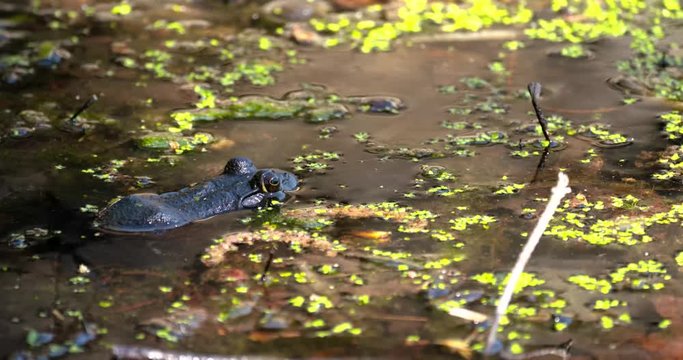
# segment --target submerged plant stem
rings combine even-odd
[[[539,123],[542,129],[543,134],[546,140],[549,142],[551,141],[547,130],[547,120],[544,115],[537,103],[537,100],[540,95],[541,91],[541,84],[536,82],[528,83],[528,91],[530,95],[533,108],[537,117]]]
[[[152,348],[123,345],[114,345],[112,351],[114,357],[118,359],[151,360],[151,359],[160,360],[179,360],[183,359],[204,360],[273,360],[280,359],[279,357],[265,356],[259,356],[237,355],[233,356],[229,355],[225,356],[217,355],[203,355],[195,353],[170,351]]]
[[[98,99],[98,97],[94,94],[89,98],[88,98],[76,112],[70,117],[68,121],[71,122],[75,121],[76,118],[84,111],[94,104]]]
[[[557,185],[552,190],[552,195],[545,209],[528,239],[514,266],[507,284],[497,306],[494,321],[491,327],[487,341],[485,353],[490,354],[494,345],[499,324],[501,317],[505,315],[518,281],[535,248],[553,216],[563,197],[572,191],[568,186],[569,180],[565,173],[559,172]]]

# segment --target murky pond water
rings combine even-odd
[[[502,358],[552,358],[552,352],[578,358],[675,358],[681,356],[683,290],[678,270],[683,266],[681,171],[681,18],[679,2],[517,2],[397,2],[342,11],[324,2],[273,1],[264,15],[261,3],[208,1],[65,1],[0,2],[0,284],[4,295],[0,315],[0,355],[14,359],[47,358],[150,358],[144,349],[193,354],[295,357],[480,358],[488,329],[508,272],[544,208],[560,170],[568,174],[572,190],[555,215],[519,284],[499,335]],[[135,193],[174,191],[219,175],[229,158],[248,156],[258,167],[294,171],[301,183],[283,204],[220,215],[170,231],[147,234],[116,234],[93,228],[93,219],[113,199]],[[550,147],[535,117],[526,85],[532,81],[543,84],[538,104],[547,116]],[[72,117],[93,96],[98,99]],[[335,1],[346,9],[354,1]]]

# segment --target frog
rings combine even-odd
[[[161,232],[177,228],[221,214],[242,210],[263,208],[275,202],[282,202],[287,198],[287,193],[296,190],[298,183],[297,177],[292,173],[282,170],[269,168],[265,169],[257,169],[253,162],[245,157],[234,157],[228,161],[220,175],[200,183],[186,187],[177,191],[162,193],[136,193],[118,199],[107,206],[97,214],[93,225],[98,229],[119,233],[138,233]]]

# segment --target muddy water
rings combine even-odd
[[[476,327],[437,309],[423,290],[431,284],[458,279],[447,287],[448,296],[457,299],[461,291],[481,292],[484,301],[474,300],[466,307],[490,315],[497,291],[470,279],[474,274],[509,270],[535,219],[520,217],[523,208],[543,209],[537,198],[547,198],[560,168],[569,174],[574,194],[583,193],[592,201],[631,194],[659,210],[680,200],[676,186],[651,182],[652,168],[636,166],[644,152],[659,152],[666,148],[655,116],[668,109],[664,102],[648,98],[629,106],[622,105],[622,94],[609,88],[604,80],[617,74],[613,62],[629,57],[628,40],[606,38],[590,46],[596,57],[578,60],[547,56],[556,47],[535,41],[504,59],[509,76],[492,75],[486,67],[500,52],[502,40],[416,43],[387,53],[364,55],[351,50],[298,49],[306,64],[285,66],[272,87],[236,86],[234,95],[261,94],[279,98],[305,83],[318,84],[341,96],[391,95],[405,101],[407,109],[390,115],[355,112],[350,117],[320,125],[307,124],[300,119],[226,121],[196,125],[228,143],[174,157],[172,163],[144,161],[159,154],[136,148],[133,138],[158,123],[169,123],[170,111],[190,107],[197,97],[186,84],[152,78],[147,72],[121,68],[111,63],[111,42],[124,40],[138,52],[161,46],[154,33],[143,29],[154,19],[204,19],[211,25],[189,32],[188,39],[234,34],[248,24],[245,17],[253,5],[192,4],[180,15],[152,2],[134,2],[139,11],[112,26],[108,21],[90,19],[54,33],[46,30],[43,16],[32,15],[7,29],[28,32],[27,38],[10,43],[4,50],[17,51],[25,42],[65,37],[87,31],[71,49],[72,58],[55,70],[41,70],[21,84],[2,87],[2,131],[12,127],[20,110],[37,109],[46,112],[55,122],[69,116],[92,93],[101,98],[88,113],[115,120],[109,125],[100,124],[80,135],[47,128],[22,139],[3,138],[0,144],[0,239],[37,227],[59,232],[49,239],[30,242],[26,248],[11,247],[5,239],[0,246],[0,286],[4,295],[0,316],[0,356],[25,348],[28,329],[55,333],[62,343],[79,331],[79,317],[104,329],[76,358],[106,358],[116,343],[211,354],[266,354],[301,357],[365,356],[422,358],[449,355],[434,344],[443,339],[468,337]],[[245,277],[239,283],[251,288],[246,294],[235,292],[235,285],[205,280],[210,272],[198,259],[205,248],[223,234],[260,229],[241,220],[257,215],[247,212],[222,215],[176,230],[152,235],[122,235],[101,233],[91,227],[94,213],[81,210],[89,204],[102,208],[114,197],[131,193],[172,191],[217,175],[231,156],[248,156],[260,167],[292,169],[292,158],[316,150],[342,153],[324,173],[300,173],[302,184],[284,206],[288,209],[309,208],[322,198],[326,204],[363,204],[392,201],[439,215],[428,229],[449,229],[449,219],[479,213],[498,218],[488,231],[476,226],[455,236],[464,246],[434,241],[428,233],[406,234],[399,232],[396,223],[371,218],[338,220],[326,234],[343,242],[349,254],[330,257],[316,248],[297,253],[285,245],[257,242],[229,255],[222,270]],[[673,256],[681,247],[679,226],[661,226],[651,232],[656,241],[635,246],[593,246],[582,242],[545,237],[528,270],[547,281],[540,288],[553,290],[569,303],[564,312],[575,320],[565,332],[550,331],[552,320],[542,317],[514,322],[514,330],[529,335],[522,343],[530,349],[558,344],[574,338],[576,358],[657,355],[656,341],[666,344],[677,334],[646,336],[664,316],[681,321],[673,309],[682,292]],[[477,154],[472,157],[448,156],[420,160],[373,151],[378,144],[388,148],[432,148],[443,152],[446,135],[471,135],[488,130],[507,131],[511,145],[534,136],[513,131],[521,124],[535,124],[528,99],[517,95],[532,80],[544,84],[541,103],[547,114],[561,115],[576,126],[597,122],[611,124],[610,130],[635,138],[633,145],[612,149],[597,148],[586,138],[567,136],[565,149],[551,152],[539,171],[539,156],[512,158],[513,145],[467,146]],[[586,291],[566,281],[573,274],[605,275],[620,266],[644,259],[663,261],[673,277],[660,292],[616,291],[607,296]],[[316,317],[288,306],[291,297],[324,294],[336,305],[323,316],[330,325],[350,322],[363,333],[317,337],[301,325]],[[139,327],[149,319],[166,317],[182,294],[188,297],[177,309],[204,313],[207,319],[176,341],[161,341]],[[471,186],[474,190],[450,197],[426,195],[418,182],[422,165],[441,165],[457,176],[449,186]],[[461,258],[441,269],[397,272],[396,263],[378,256],[360,256],[367,248],[412,254],[409,264],[444,258]],[[626,301],[632,321],[608,331],[598,325],[601,316],[590,305],[601,297]],[[82,170],[103,166],[115,158],[131,161],[119,171],[129,176],[149,176],[156,182],[140,190],[126,181],[105,182]],[[303,284],[283,281],[266,286],[252,279],[262,272],[269,252],[282,261],[273,264],[271,273],[304,272],[313,281]],[[476,102],[492,97],[509,108],[505,114],[477,112],[454,116],[447,111],[472,95]],[[219,314],[235,308],[233,298],[256,302],[255,309],[244,317],[218,321]],[[509,182],[528,184],[524,190],[509,196],[491,195],[507,176]],[[483,123],[484,129],[447,130],[440,124],[445,120]],[[269,312],[286,319],[289,325],[268,330],[259,320]],[[309,273],[321,264],[336,264],[344,271],[330,277]],[[459,80],[477,76],[490,82],[492,88],[468,89]],[[392,232],[388,242],[357,234],[367,230]],[[361,274],[367,284],[357,288],[347,282],[348,274]],[[87,284],[74,284],[82,264],[89,269]],[[14,20],[27,11],[8,7],[1,15]],[[370,295],[370,306],[355,306],[356,295]],[[371,135],[369,144],[358,143],[353,136],[361,131]],[[437,92],[442,85],[454,85],[459,89],[450,95]],[[598,154],[588,165],[580,162],[591,148]],[[338,130],[323,140],[320,129],[332,125]],[[409,347],[404,339],[417,334],[422,340]],[[91,3],[104,17],[111,7]],[[66,9],[77,9],[80,2],[60,2]],[[534,304],[529,293],[517,301]],[[249,261],[249,254],[262,256],[260,261]]]

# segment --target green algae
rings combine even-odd
[[[658,212],[646,212],[647,208],[635,206],[638,201],[635,197],[630,197],[625,200],[634,205],[628,207],[624,206],[624,199],[617,198],[613,199],[612,209],[622,208],[627,210],[626,214],[618,215],[608,218],[599,218],[600,214],[607,214],[611,212],[603,201],[589,202],[581,195],[578,199],[579,205],[570,205],[570,201],[565,201],[564,205],[558,209],[556,219],[552,221],[545,234],[554,236],[563,240],[581,240],[593,245],[602,246],[616,244],[631,246],[651,242],[656,240],[646,232],[652,226],[658,224],[671,224],[680,221],[683,217],[683,206],[676,204],[671,206],[668,211]]]
[[[342,155],[341,153],[320,151],[316,151],[295,157],[292,161],[293,167],[293,171],[297,173],[315,172],[322,173],[331,168],[330,162],[341,160]]]
[[[89,174],[98,179],[102,180],[106,182],[113,182],[125,176],[119,171],[130,162],[128,160],[124,160],[112,159],[104,165],[92,168],[82,169],[80,173]]]
[[[164,132],[162,133],[153,133],[141,136],[137,140],[137,144],[141,149],[160,151],[167,151],[179,154],[194,150],[198,147],[209,144],[215,141],[214,137],[208,133],[196,133],[191,136],[184,136],[176,133]]]
[[[408,147],[392,147],[370,141],[366,142],[366,152],[378,155],[382,158],[392,158],[409,159],[415,161],[422,159],[432,158],[433,159],[446,157],[448,155],[443,151],[427,147],[412,148]]]
[[[664,282],[670,280],[671,276],[667,272],[662,263],[654,260],[641,260],[635,263],[630,263],[616,269],[607,275],[600,278],[596,278],[586,275],[574,275],[569,277],[568,281],[588,291],[597,292],[604,294],[609,294],[617,290],[647,291],[651,290],[655,291],[663,289],[665,286]],[[604,303],[595,303],[594,308],[603,308],[607,305]],[[618,301],[616,305],[625,306],[626,304]],[[612,299],[606,304],[611,306]]]
[[[152,49],[145,52],[142,57],[147,61],[142,65],[144,69],[152,73],[156,78],[163,79],[170,79],[174,77],[174,75],[167,68],[173,56],[168,52],[162,50]]]
[[[309,123],[322,123],[347,117],[351,112],[348,105],[356,106],[357,110],[361,111],[397,113],[403,107],[401,99],[389,97],[341,97],[335,94],[328,92],[325,88],[305,85],[302,89],[289,92],[281,99],[276,99],[268,96],[254,95],[221,99],[210,89],[197,85],[194,89],[201,99],[195,105],[195,109],[182,110],[173,112],[170,116],[176,123],[176,130],[187,130],[192,129],[193,123],[226,120],[238,120],[257,119],[276,120],[300,117]]]
[[[582,125],[577,129],[577,133],[582,136],[595,139],[597,140],[596,145],[604,147],[617,147],[629,145],[633,142],[633,138],[631,138],[619,133],[613,133],[608,130],[610,126],[603,124],[591,124],[589,125]]]
[[[676,255],[674,259],[676,263],[679,267],[683,267],[683,250]]]
[[[485,126],[481,123],[476,122],[472,123],[464,121],[453,121],[445,120],[441,122],[441,126],[447,129],[452,130],[462,130],[477,129],[481,129]]]
[[[498,187],[493,193],[495,194],[493,195],[510,195],[518,193],[520,190],[525,188],[527,184],[519,183],[506,183],[508,184],[503,184]]]
[[[427,179],[431,179],[435,180],[439,182],[448,182],[456,180],[456,176],[452,172],[445,168],[440,166],[426,165],[421,165],[421,176]]]
[[[132,6],[125,0],[115,5],[111,8],[111,12],[113,15],[124,16],[129,15],[132,11]]]
[[[562,48],[560,51],[560,55],[564,57],[571,58],[575,59],[588,57],[590,53],[585,47],[579,44],[572,44]]]
[[[360,143],[367,143],[370,139],[370,135],[366,132],[359,132],[353,135],[353,136],[356,141]]]
[[[664,168],[659,170],[652,175],[652,179],[660,181],[669,181],[683,177],[683,149],[679,146],[669,146],[660,156],[657,160],[657,165]]]
[[[178,122],[177,118],[188,119],[193,122],[202,121],[206,121],[256,119],[271,119],[273,120],[293,117],[304,109],[304,105],[297,102],[290,102],[263,96],[246,96],[241,98],[231,98],[227,103],[215,108],[207,109],[201,109],[177,112],[170,115]]]
[[[617,68],[621,72],[634,77],[649,89],[653,89],[655,96],[677,101],[683,98],[680,80],[667,71],[663,65],[674,66],[681,64],[680,56],[667,56],[668,49],[662,53],[658,49],[663,46],[657,45],[666,35],[662,23],[663,19],[682,19],[683,14],[677,1],[665,1],[659,6],[648,6],[646,1],[641,0],[624,2],[609,1],[603,2],[593,0],[581,1],[555,0],[552,7],[556,16],[549,19],[537,19],[524,33],[532,39],[542,39],[547,41],[569,43],[560,51],[561,55],[573,58],[586,57],[587,53],[582,43],[597,40],[604,37],[621,37],[627,35],[631,35],[631,44],[634,54],[630,59],[618,62]]]
[[[553,10],[557,13],[568,13],[574,15],[580,15],[581,20],[569,21],[559,17],[548,20],[540,19],[530,28],[525,31],[526,35],[532,38],[558,42],[563,41],[578,43],[598,39],[605,36],[617,37],[626,34],[628,30],[628,23],[634,16],[645,10],[645,1],[611,2],[602,3],[594,0],[584,1],[562,1],[553,1]]]
[[[501,294],[509,279],[509,274],[504,275],[502,274],[495,274],[491,272],[485,272],[471,276],[471,279],[480,283],[492,286],[496,288]],[[520,293],[525,289],[534,287],[545,284],[545,280],[541,279],[535,274],[524,272],[521,276],[514,289],[514,293]]]
[[[515,8],[503,7],[492,1],[475,1],[469,0],[461,4],[442,2],[428,2],[424,0],[407,0],[395,9],[385,8],[381,5],[370,6],[363,11],[360,17],[351,16],[343,14],[310,20],[310,26],[324,38],[323,45],[327,47],[332,47],[344,44],[348,44],[363,53],[367,53],[391,50],[398,39],[407,35],[424,32],[435,33],[450,33],[460,31],[466,31],[473,32],[499,24],[511,25],[529,22],[533,14],[522,2]],[[390,20],[382,16],[382,13],[390,13]]]
[[[664,130],[669,140],[678,140],[683,138],[683,115],[676,111],[672,111],[667,113],[662,114],[658,117],[663,121],[665,125]]]
[[[464,231],[468,229],[474,225],[479,225],[483,230],[489,229],[491,223],[497,222],[497,219],[495,217],[487,215],[478,215],[464,216],[459,217],[449,220],[449,222],[451,225],[450,229],[457,231]]]
[[[458,194],[464,193],[472,190],[472,187],[465,185],[461,187],[451,187],[443,185],[431,187],[426,190],[427,195],[434,195],[444,197],[452,197]]]
[[[349,114],[349,109],[345,105],[341,104],[331,103],[333,104],[323,105],[306,111],[305,116],[305,121],[309,123],[322,123],[337,119],[341,119],[345,117]]]
[[[251,61],[244,61],[237,64],[233,71],[223,73],[219,79],[219,83],[224,87],[230,90],[238,81],[243,80],[252,85],[261,87],[275,84],[274,73],[284,70],[283,69],[282,65],[277,62],[266,60],[255,60]]]
[[[445,141],[454,146],[483,145],[504,144],[508,141],[508,136],[505,132],[499,131],[487,131],[472,135],[456,136],[448,135]]]

